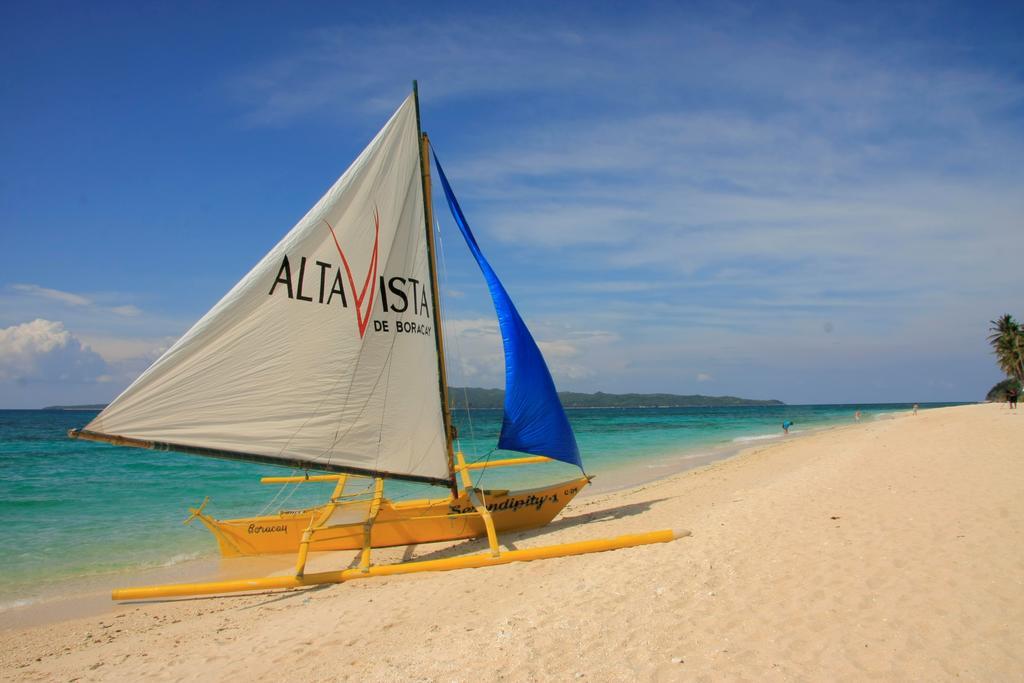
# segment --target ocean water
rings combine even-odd
[[[86,425],[95,411],[0,411],[0,524],[3,551],[0,555],[0,610],[58,593],[69,581],[162,566],[217,554],[215,541],[201,525],[183,526],[189,508],[211,497],[206,511],[222,519],[322,504],[332,488],[329,484],[270,486],[259,484],[260,476],[288,474],[287,470],[172,453],[125,448],[67,439],[67,429]],[[781,438],[781,422],[787,419],[795,423],[792,434],[851,422],[858,408],[866,421],[910,409],[910,404],[723,407],[719,408],[577,409],[568,411],[588,472],[607,488],[628,474],[631,481],[659,476],[664,467],[680,468],[687,459]],[[501,411],[473,411],[456,415],[462,448],[470,459],[510,456],[493,450],[501,423]],[[554,463],[524,468],[505,468],[484,473],[481,485],[497,487],[526,486],[575,476],[575,468]],[[400,483],[387,486],[388,497],[403,498],[444,495],[441,489]],[[925,404],[923,409],[952,404]]]

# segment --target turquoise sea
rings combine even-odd
[[[288,470],[171,453],[124,448],[67,439],[67,429],[84,426],[96,412],[0,410],[0,524],[3,542],[0,557],[0,610],[60,592],[69,581],[173,564],[217,554],[214,540],[201,525],[182,526],[188,508],[211,496],[207,511],[217,517],[229,518],[323,503],[331,485],[266,486],[259,483],[260,476],[288,474]],[[577,409],[568,411],[589,474],[597,475],[594,485],[611,489],[618,480],[653,479],[706,455],[724,455],[752,442],[781,438],[782,420],[794,421],[793,433],[851,423],[857,409],[866,421],[911,409],[909,404],[726,407],[722,408]],[[496,443],[501,421],[501,411],[473,411],[456,415],[464,452],[485,458]],[[573,467],[555,463],[525,468],[507,468],[486,473],[485,486],[529,485],[574,476]],[[444,494],[440,489],[403,484],[389,485],[390,498]],[[924,404],[922,409],[952,404]],[[508,457],[498,451],[489,457]]]

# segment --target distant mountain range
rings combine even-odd
[[[81,404],[79,405],[56,405],[43,407],[41,410],[66,410],[70,411],[77,410],[93,410],[98,411],[104,409],[107,404]]]
[[[729,396],[681,395],[663,393],[645,394],[630,393],[626,394],[559,392],[559,396],[565,408],[637,408],[660,407],[706,407],[784,405],[782,401],[747,399]],[[469,406],[475,409],[502,409],[504,401],[504,389],[494,389],[449,387],[449,396],[455,410],[464,410],[468,399]],[[80,405],[61,405],[47,406],[42,410],[102,410],[107,404],[84,404]]]
[[[781,401],[747,399],[729,396],[679,395],[665,393],[645,394],[631,393],[627,394],[559,392],[559,396],[565,408],[635,408],[658,407],[704,407],[729,406],[785,405]],[[449,387],[449,396],[455,409],[465,409],[466,399],[473,409],[502,409],[504,400],[504,389],[465,388]]]

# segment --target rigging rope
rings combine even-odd
[[[445,289],[449,289],[448,270],[446,252],[439,221],[435,214],[435,230],[441,261],[440,268]],[[464,395],[463,402],[470,434],[469,442],[474,451],[477,447],[475,429],[469,404],[467,387],[464,380],[462,390]],[[454,338],[455,354],[457,360],[461,361],[463,357],[459,335],[452,332],[448,318],[444,313],[442,308],[442,322],[449,339]]]

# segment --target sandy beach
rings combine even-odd
[[[742,451],[735,457],[638,487],[579,499],[551,526],[504,539],[517,548],[666,528],[687,528],[693,535],[671,543],[569,558],[475,570],[375,579],[311,590],[111,606],[104,614],[0,630],[0,676],[5,680],[414,680],[418,681],[677,680],[946,680],[1004,681],[1024,679],[1024,416],[998,404],[939,409],[835,428]],[[480,550],[478,541],[453,548],[416,548],[416,557]],[[351,555],[315,557],[316,569],[349,565]],[[398,555],[382,552],[374,556],[382,561]]]

